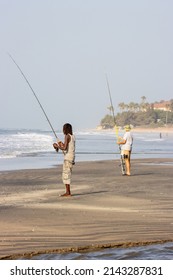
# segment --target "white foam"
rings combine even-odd
[[[51,135],[45,134],[38,132],[39,133],[33,132],[18,132],[17,130],[15,134],[14,131],[12,133],[8,132],[0,135],[0,149],[1,151],[0,158],[13,158],[21,155],[24,153],[30,153],[47,152],[52,150],[53,137]]]

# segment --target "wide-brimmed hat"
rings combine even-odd
[[[131,130],[131,126],[130,125],[126,125],[125,127],[124,125],[124,129],[127,131],[130,131]]]

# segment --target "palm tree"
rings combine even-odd
[[[166,125],[167,127],[168,118],[168,114],[171,109],[171,104],[167,104],[165,105],[166,109]]]
[[[130,102],[128,106],[129,106],[129,110],[134,112],[135,110],[136,112],[136,103],[132,102]]]
[[[141,97],[142,101],[141,103],[145,103],[146,99],[146,98],[147,97],[143,96]]]
[[[119,107],[121,111],[124,111],[126,107],[125,103],[123,102],[122,102],[118,104],[118,108]]]
[[[142,100],[140,105],[141,111],[144,111],[142,112],[146,111],[146,106],[147,108],[146,103],[146,97],[144,96],[141,97]]]
[[[138,103],[134,103],[134,108],[135,112],[139,111],[140,109],[140,105]]]
[[[171,99],[170,102],[170,109],[172,113],[173,111],[173,99]]]

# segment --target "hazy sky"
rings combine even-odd
[[[159,101],[163,99],[168,100],[173,99],[173,38],[172,34],[173,24],[173,0],[167,0],[54,0],[0,0],[0,98],[1,102],[0,111],[0,128],[37,128],[49,130],[49,126],[36,100],[21,74],[8,56],[7,51],[11,54],[22,69],[36,93],[55,129],[61,129],[64,122],[71,122],[75,129],[96,127],[105,114],[109,113],[107,108],[110,104],[105,76],[105,71],[108,76],[114,106],[117,112],[119,103],[140,102],[142,95],[146,97],[148,102]]]

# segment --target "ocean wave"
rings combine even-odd
[[[20,156],[23,154],[30,154],[42,152],[47,152],[52,150],[52,144],[54,140],[52,136],[46,133],[37,132],[29,131],[31,132],[19,131],[15,131],[13,130],[2,133],[2,129],[1,131],[0,138],[0,148],[1,152],[0,154],[0,158],[12,158]]]
[[[161,138],[162,139],[158,138],[155,138],[157,139],[151,138],[153,139],[143,139],[143,141],[148,142],[161,142],[165,140]]]

